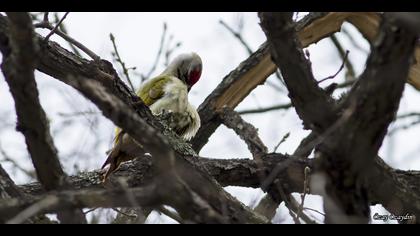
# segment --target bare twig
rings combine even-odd
[[[227,29],[234,37],[238,39],[238,40],[244,47],[250,56],[253,52],[253,51],[248,43],[246,42],[245,41],[240,31],[236,31],[225,22],[223,20],[219,20],[219,23]],[[283,90],[273,83],[268,81],[267,80],[267,85],[281,92],[283,92]],[[276,70],[275,75],[282,84],[284,85],[284,82],[278,70]],[[239,27],[240,29],[242,28],[240,27]]]
[[[273,106],[264,108],[253,109],[238,111],[238,114],[244,115],[245,114],[249,114],[262,113],[277,110],[283,109],[287,109],[292,107],[292,104],[290,103],[286,104],[277,105]]]
[[[318,84],[323,82],[327,80],[335,78],[342,70],[344,67],[344,66],[346,63],[348,56],[349,52],[350,51],[346,50],[346,53],[343,59],[343,61],[338,71],[333,75],[327,77],[316,82],[318,83]]]
[[[56,114],[62,117],[70,117],[79,116],[94,115],[98,115],[102,113],[98,111],[75,111],[77,112],[67,113],[59,112]]]
[[[397,116],[397,119],[407,118],[414,117],[420,117],[420,112],[411,112],[409,113],[408,113],[400,115]]]
[[[44,39],[44,42],[47,42],[50,37],[56,32],[61,24],[67,16],[69,13],[70,12],[66,12],[59,22],[56,25]],[[48,21],[48,16],[46,18]],[[44,19],[45,21],[45,16]]]
[[[93,52],[85,46],[65,33],[58,29],[56,29],[55,32],[58,35],[68,42],[74,45],[84,52],[95,61],[100,61],[100,57]],[[34,24],[35,29],[36,28],[44,28],[52,30],[55,28],[48,22],[41,22]]]
[[[248,43],[246,43],[241,34],[232,29],[229,25],[222,20],[219,20],[219,23],[223,26],[236,38],[237,38],[247,51],[249,54],[250,56],[253,52],[253,51],[250,47]]]
[[[299,219],[295,213],[292,210],[290,199],[291,195],[286,195],[280,182],[276,179],[274,182],[274,183],[277,188],[281,198],[285,203],[286,206],[288,210],[290,215],[295,223],[296,224],[301,224],[300,220]]]
[[[312,211],[317,213],[325,217],[325,214],[317,210],[312,208],[305,207],[302,209]]]
[[[73,53],[75,53],[78,57],[82,57],[82,56],[78,48],[73,44],[67,41],[66,41],[71,49]],[[68,32],[66,27],[63,21],[59,26],[59,28],[64,34],[68,35]],[[58,13],[55,13],[54,16],[56,22],[58,22],[60,19]]]
[[[142,77],[146,79],[150,77],[156,69],[157,66],[160,58],[161,57],[167,32],[167,24],[165,21],[163,24],[163,29],[160,42],[159,48],[157,54],[155,58],[155,60],[151,68],[148,73],[144,76]]]
[[[360,46],[359,41],[354,38],[352,33],[350,33],[346,27],[342,27],[341,32],[345,35],[346,35],[348,39],[349,39],[353,46],[361,51],[366,54],[367,54],[370,52]]]
[[[122,60],[118,51],[116,44],[114,35],[111,32],[110,34],[110,39],[113,45],[114,51],[113,55],[114,55],[116,60],[121,66],[123,70],[123,72],[129,85],[133,92],[135,92],[135,89],[129,75],[129,71],[125,64]]]
[[[300,217],[303,211],[305,198],[307,193],[310,191],[309,188],[309,179],[310,169],[309,167],[305,167],[304,172],[304,188],[301,195],[301,202],[298,208],[297,215],[297,217]]]
[[[98,207],[93,207],[95,208],[92,208],[88,210],[83,212],[84,215],[85,213],[85,215],[98,209]]]
[[[285,134],[277,145],[274,147],[273,152],[276,152],[280,145],[287,140],[287,139],[290,135],[290,132],[289,132]]]
[[[420,119],[413,121],[408,124],[404,125],[394,128],[387,133],[388,137],[389,136],[393,135],[399,131],[404,130],[411,128],[416,125],[420,124]]]
[[[170,47],[171,43],[174,38],[174,36],[172,35],[170,35],[166,45],[165,60],[164,66],[165,65],[166,67],[169,63],[170,56],[171,56],[174,51],[182,45],[182,43],[180,42],[174,43],[176,44],[172,47]]]
[[[346,81],[355,79],[355,72],[352,64],[348,58],[346,61],[347,53],[335,35],[334,34],[329,37],[335,46],[339,54],[343,61],[345,61],[345,65],[347,69],[346,77]]]

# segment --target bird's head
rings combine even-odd
[[[190,53],[186,53],[178,55],[169,65],[165,72],[168,73],[173,74],[187,85],[189,91],[194,84],[200,79],[202,71],[202,60],[196,53],[192,52]]]

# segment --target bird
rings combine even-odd
[[[199,81],[202,73],[202,61],[199,55],[193,51],[188,53],[183,53],[174,58],[164,70],[160,74],[153,78],[148,80],[142,84],[136,93],[149,108],[154,116],[163,116],[169,114],[168,125],[171,129],[183,139],[187,141],[194,137],[201,125],[200,117],[195,107],[188,102],[188,94],[193,86]],[[142,145],[132,138],[124,131],[117,127],[113,147],[108,153],[107,158],[101,168],[103,170],[109,165],[103,176],[104,183],[111,173],[115,172],[122,163],[144,155],[146,153]]]

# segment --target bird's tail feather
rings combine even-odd
[[[109,154],[106,160],[102,166],[101,169],[104,169],[109,163],[109,167],[106,171],[103,176],[103,181],[105,182],[111,173],[115,172],[118,168],[124,159],[126,159],[124,153],[120,152],[116,149],[113,149]]]

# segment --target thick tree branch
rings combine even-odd
[[[239,186],[256,188],[260,188],[260,178],[258,174],[262,171],[269,173],[277,166],[287,162],[287,171],[280,172],[277,177],[279,181],[289,184],[284,193],[302,192],[304,180],[304,168],[307,166],[315,172],[317,171],[313,159],[290,157],[279,154],[269,154],[263,157],[263,166],[259,165],[254,161],[250,159],[217,159],[199,158],[197,163],[207,169],[216,180],[223,186]],[[408,213],[420,216],[420,197],[419,193],[420,185],[420,171],[404,171],[391,168],[378,157],[376,157],[372,176],[372,180],[368,187],[371,205],[379,204],[383,205],[394,214],[404,214]],[[123,164],[115,174],[110,177],[113,183],[116,178],[121,178],[125,179],[129,188],[143,187],[150,183],[155,174],[155,170],[152,166],[150,157],[147,157]],[[90,172],[85,172],[69,178],[70,183],[77,189],[83,190],[88,189],[96,190],[105,188],[101,183],[99,170]],[[20,186],[19,187],[24,193],[33,196],[44,195],[45,192],[39,183],[33,183]],[[309,193],[314,194],[321,194],[312,188]]]
[[[138,114],[132,112],[130,108],[113,95],[107,93],[103,86],[97,82],[86,78],[70,78],[66,82],[72,85],[80,91],[88,98],[92,100],[102,111],[105,116],[114,121],[116,125],[123,128],[132,137],[142,144],[152,154],[153,158],[156,162],[157,174],[158,179],[163,178],[161,181],[166,180],[166,185],[162,185],[162,196],[166,194],[167,198],[165,198],[181,215],[186,216],[191,220],[198,220],[203,223],[214,213],[208,214],[214,210],[205,204],[211,203],[214,204],[219,214],[223,216],[222,211],[223,204],[227,204],[231,206],[231,210],[226,217],[228,221],[235,220],[239,220],[239,222],[245,222],[257,220],[250,211],[244,208],[231,198],[213,181],[198,167],[194,167],[193,163],[186,160],[178,153],[174,153],[164,136],[146,123]],[[190,199],[189,203],[180,201],[174,201],[171,189],[174,189],[186,199]],[[197,211],[202,213],[201,218],[197,219]],[[191,214],[193,210],[196,214]],[[188,198],[189,194],[193,194]],[[206,200],[198,200],[202,198]]]
[[[333,110],[334,104],[333,100],[319,87],[312,73],[310,64],[305,57],[302,50],[302,46],[295,37],[295,27],[293,23],[287,21],[281,17],[282,13],[264,13],[259,14],[261,21],[261,25],[273,50],[271,50],[274,61],[281,71],[290,97],[298,115],[303,121],[305,127],[319,132],[323,124],[332,124],[337,118],[334,114]]]
[[[123,190],[119,189],[105,190],[107,189],[98,189],[70,190],[53,193],[47,193],[46,195],[36,196],[29,199],[24,199],[16,198],[0,203],[0,220],[5,220],[13,218],[9,223],[19,223],[19,217],[15,217],[18,213],[23,212],[27,209],[31,209],[30,212],[25,214],[27,218],[37,214],[51,213],[56,211],[65,210],[69,210],[77,208],[107,207],[124,206],[133,206],[132,197],[138,203],[145,206],[156,206],[160,201],[160,197],[157,193],[159,187],[155,185],[151,185],[143,187]]]
[[[127,131],[128,134],[137,140],[144,143],[151,151],[155,150],[163,158],[156,157],[157,160],[165,160],[164,156],[170,160],[170,156],[164,155],[165,146],[171,147],[167,153],[174,148],[177,156],[175,163],[176,174],[192,189],[191,193],[196,194],[202,199],[211,204],[213,208],[231,222],[266,222],[227,193],[206,172],[202,167],[196,165],[193,158],[186,160],[181,155],[195,155],[194,151],[184,142],[175,136],[173,132],[163,126],[151,113],[138,97],[129,90],[126,85],[121,82],[111,64],[105,61],[97,62],[91,62],[81,59],[54,43],[49,42],[41,47],[42,53],[38,69],[74,87],[91,100],[101,109],[105,116],[112,120],[115,124]],[[0,17],[0,29],[6,29],[0,36],[7,37],[7,23],[4,18]],[[144,130],[152,138],[148,138],[138,130]],[[194,209],[186,207],[182,209],[186,213]],[[155,135],[157,129],[163,134]],[[170,146],[168,145],[166,140],[170,140]],[[173,163],[170,161],[161,163]],[[158,168],[162,171],[166,168]]]
[[[324,132],[320,149],[323,156],[319,158],[322,168],[327,171],[327,193],[325,207],[327,212],[332,214],[327,217],[327,222],[367,222],[369,212],[366,186],[367,174],[373,175],[366,170],[371,169],[374,159],[385,134],[388,126],[396,112],[410,64],[409,60],[414,47],[415,39],[414,35],[388,31],[388,38],[380,37],[379,52],[373,53],[369,62],[372,63],[364,73],[365,78],[357,83],[350,94],[346,99],[342,108],[341,118],[337,120],[338,114],[334,111],[333,104],[322,98],[322,94],[316,94],[317,88],[310,86],[313,82],[311,76],[305,76],[305,70],[308,75],[311,69],[302,67],[301,78],[307,78],[301,80],[301,88],[288,82],[287,76],[284,76],[290,92],[296,94],[292,97],[292,103],[296,100],[296,109],[303,120],[316,121],[317,126],[311,128],[319,132]],[[280,65],[284,62],[281,55],[286,55],[290,58],[294,57],[288,50],[295,50],[294,54],[299,55],[298,46],[294,42],[294,34],[290,16],[285,14],[261,13],[260,17],[269,41],[273,43],[273,53],[275,61]],[[299,104],[299,99],[308,95],[308,91],[313,91],[314,95],[313,99],[319,99],[318,108],[329,113],[324,115],[314,113],[311,109],[305,108],[305,102]],[[284,66],[283,73],[288,74],[299,69],[299,64]],[[396,58],[396,61],[387,60],[383,58]],[[300,60],[300,66],[305,65],[304,60]],[[326,116],[334,119],[319,119]],[[384,86],[384,78],[388,78]]]
[[[260,159],[260,157],[268,152],[267,148],[261,140],[258,135],[258,130],[251,124],[243,120],[239,114],[229,108],[225,108],[220,111],[219,116],[223,123],[225,125],[229,128],[233,129],[240,138],[245,141],[250,151],[255,159]]]
[[[131,93],[129,89],[123,84],[110,64],[106,61],[96,62],[89,62],[78,58],[55,43],[48,42],[48,44],[41,45],[42,55],[39,66],[41,70],[70,85],[77,89],[83,94],[96,103],[105,115],[125,130],[134,138],[144,142],[152,153],[153,148],[157,152],[162,153],[162,142],[166,140],[170,140],[170,147],[175,149],[177,156],[183,154],[194,155],[194,151],[182,141],[174,135],[172,131],[165,129],[161,123],[151,115],[150,111],[135,94]],[[187,183],[188,187],[207,202],[211,202],[213,207],[219,212],[219,214],[223,212],[228,220],[240,222],[265,222],[224,191],[219,185],[206,174],[204,169],[195,163],[193,159],[187,160],[181,157],[176,158],[175,168],[183,181]],[[138,132],[142,126],[142,130],[153,138],[146,140],[144,133]],[[165,137],[156,134],[154,130],[159,130],[163,132]],[[162,156],[169,157],[161,154],[162,158],[157,157],[156,160],[167,160]],[[226,204],[230,206],[227,211],[223,210]],[[185,207],[183,210],[187,212],[192,209]],[[132,108],[136,111],[134,114]],[[166,168],[158,168],[162,170]]]
[[[329,203],[325,205],[327,222],[352,222],[351,218],[342,217],[343,213],[351,217],[357,217],[356,222],[360,220],[368,222],[369,212],[369,204],[366,194],[366,184],[370,179],[373,162],[385,136],[389,125],[394,119],[409,71],[416,41],[416,36],[405,30],[397,27],[390,22],[385,14],[380,33],[368,59],[366,69],[354,86],[342,106],[347,110],[342,113],[350,112],[347,120],[318,146],[323,156],[320,163],[324,166],[331,182],[326,183],[327,192],[334,203],[338,205],[339,211]]]
[[[25,137],[26,144],[36,171],[38,178],[46,190],[62,189],[66,187],[66,175],[61,167],[53,141],[49,131],[48,121],[39,101],[34,74],[38,50],[38,46],[34,40],[36,40],[30,16],[26,13],[8,13],[11,24],[10,33],[10,46],[11,50],[10,54],[3,52],[4,58],[1,66],[7,82],[15,102],[18,123],[17,128]],[[80,210],[72,212],[59,212],[58,217],[64,223],[85,223],[86,221]]]

